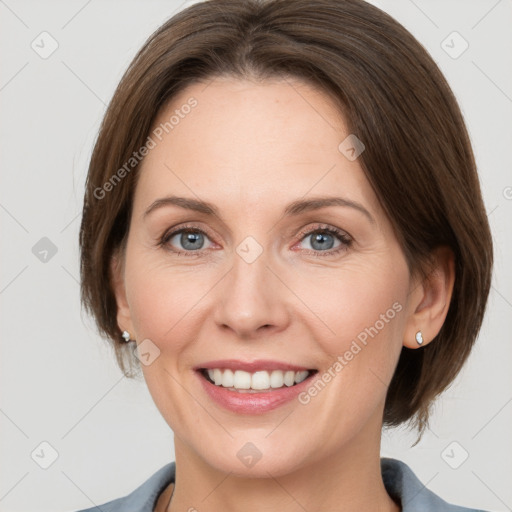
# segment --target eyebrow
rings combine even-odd
[[[297,216],[303,213],[320,209],[332,206],[337,206],[353,208],[366,216],[371,223],[375,223],[375,220],[366,208],[357,202],[339,197],[328,197],[330,196],[304,200],[297,200],[287,205],[284,210],[284,216]],[[175,196],[168,196],[156,200],[149,206],[143,214],[144,218],[154,211],[162,207],[173,205],[207,215],[221,217],[218,208],[209,202],[195,199]]]

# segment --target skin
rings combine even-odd
[[[447,249],[436,251],[437,268],[423,282],[412,276],[390,223],[357,160],[349,161],[337,148],[349,133],[331,98],[302,81],[280,80],[257,82],[225,77],[187,87],[161,112],[154,126],[166,120],[193,95],[199,103],[144,159],[136,190],[126,249],[112,261],[120,329],[129,331],[137,343],[149,338],[161,352],[149,366],[142,365],[145,379],[156,405],[175,434],[177,478],[169,510],[232,511],[242,508],[246,511],[359,510],[397,511],[401,509],[386,492],[380,470],[380,444],[383,411],[387,389],[403,346],[416,350],[415,332],[422,330],[425,346],[436,336],[446,316],[454,279],[453,257]],[[305,406],[296,400],[267,413],[248,416],[223,409],[207,397],[192,367],[216,359],[277,359],[325,372],[363,330],[374,324],[397,302],[402,308],[335,377]],[[292,216],[283,216],[284,207],[294,200],[336,195],[361,204],[371,217],[349,206],[333,206]],[[186,251],[178,235],[159,246],[163,233],[188,222],[207,233],[194,256],[180,255],[174,251]],[[168,205],[143,214],[154,201],[171,194],[211,202],[220,210],[217,217]],[[235,250],[248,235],[258,242],[264,252],[253,262],[248,264]],[[313,244],[319,225],[341,229],[353,240],[348,245],[326,232],[327,250]],[[253,443],[263,456],[251,469],[240,462],[236,454],[247,441]],[[173,485],[160,498],[157,511],[165,511]]]

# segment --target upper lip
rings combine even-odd
[[[245,371],[250,373],[267,370],[297,371],[312,370],[311,368],[274,360],[266,360],[262,359],[250,361],[244,361],[232,359],[225,359],[223,360],[209,361],[198,365],[194,368],[195,370],[208,369],[230,369],[234,371],[239,370]]]

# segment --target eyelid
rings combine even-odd
[[[298,233],[297,237],[303,237],[311,234],[315,232],[326,231],[339,236],[342,237],[342,236],[352,241],[353,237],[346,231],[342,229],[323,223],[319,223],[313,227],[308,227],[303,229]]]
[[[163,245],[176,235],[184,231],[190,230],[199,232],[207,236],[211,241],[215,243],[215,237],[208,228],[200,227],[193,223],[186,223],[184,224],[179,224],[165,231],[163,235],[159,238],[160,242],[159,243]],[[194,252],[192,251],[186,251],[189,252]]]

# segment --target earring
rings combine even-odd
[[[424,340],[423,341],[423,337],[421,331],[418,331],[415,336],[416,341],[418,345],[422,345]]]
[[[122,336],[123,340],[128,343],[129,342],[131,341],[129,332],[125,330],[124,332],[123,330]]]

